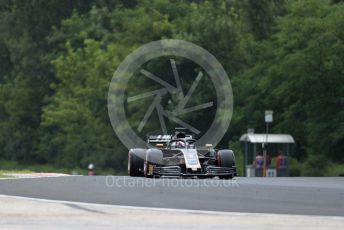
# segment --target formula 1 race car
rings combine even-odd
[[[142,176],[149,177],[171,176],[188,177],[193,177],[204,178],[217,176],[221,179],[232,179],[236,174],[235,156],[232,150],[221,150],[213,149],[211,144],[207,144],[204,148],[197,148],[195,144],[196,142],[192,134],[186,134],[185,129],[177,128],[174,135],[147,135],[147,144],[154,147],[147,149],[135,148],[129,150],[128,157],[128,175],[136,177]]]

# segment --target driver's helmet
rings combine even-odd
[[[177,141],[176,144],[176,148],[185,148],[185,143],[182,141]]]

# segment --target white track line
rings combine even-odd
[[[180,209],[165,208],[145,207],[119,205],[102,204],[82,202],[65,201],[61,200],[53,200],[37,198],[33,198],[20,196],[4,195],[0,194],[0,198],[12,198],[20,200],[34,201],[39,202],[44,202],[62,204],[68,204],[81,205],[97,207],[110,208],[116,208],[133,210],[154,211],[170,212],[179,213],[200,214],[217,215],[240,216],[263,217],[289,217],[312,218],[323,218],[335,220],[344,220],[344,217],[338,216],[328,216],[310,215],[288,214],[283,214],[263,213],[235,212],[213,211],[200,210]]]

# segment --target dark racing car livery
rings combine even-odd
[[[147,135],[147,141],[148,145],[153,147],[147,149],[135,148],[129,150],[128,157],[128,172],[130,176],[140,176],[151,177],[168,176],[191,177],[197,177],[202,178],[218,176],[221,179],[232,179],[236,174],[236,170],[235,157],[233,151],[228,149],[222,150],[213,149],[212,145],[208,144],[203,148],[196,147],[196,141],[191,134],[186,134],[185,129],[176,129],[175,135]]]

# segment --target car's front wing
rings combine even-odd
[[[150,171],[152,175],[169,176],[181,176],[185,177],[200,176],[232,176],[232,177],[236,176],[236,168],[235,166],[231,167],[208,166],[196,171],[188,170],[183,170],[181,166],[175,165],[177,166],[153,166]]]

